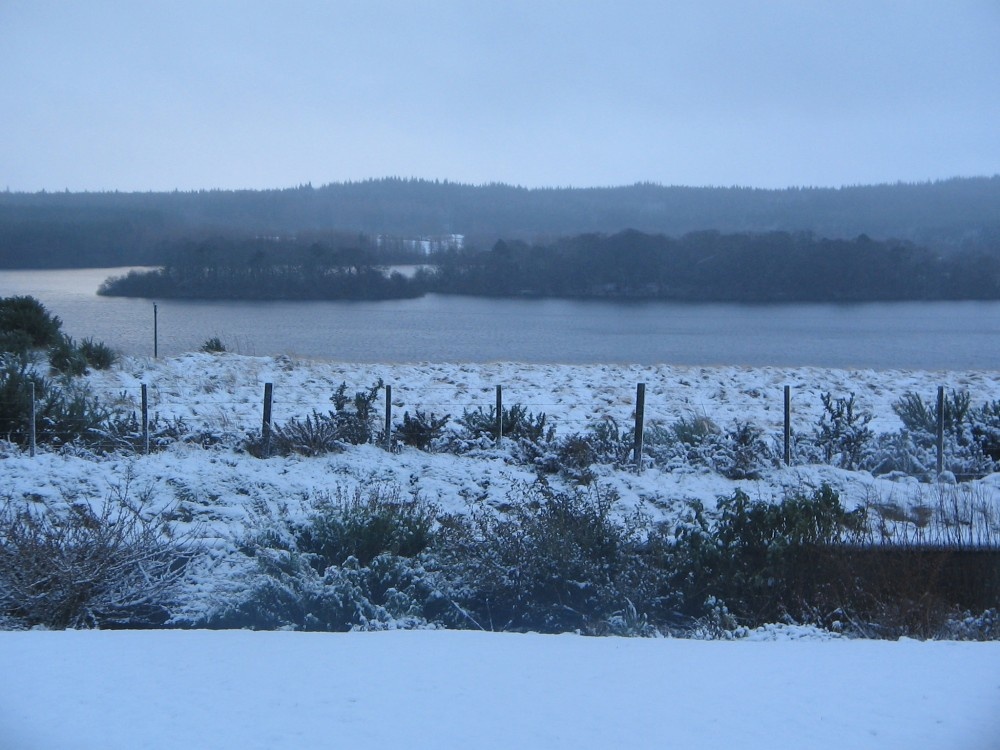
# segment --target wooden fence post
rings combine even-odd
[[[29,436],[29,448],[30,456],[34,457],[36,453],[36,401],[35,384],[33,381],[30,385],[30,413]]]
[[[158,359],[158,307],[154,302],[154,359]]]
[[[147,384],[143,383],[141,386],[141,402],[142,424],[143,453],[149,455],[148,402],[148,397]]]
[[[498,449],[501,445],[503,435],[502,412],[503,414],[502,385],[497,385],[496,388],[496,445]]]
[[[392,450],[392,385],[385,385],[385,410],[384,433],[384,446],[386,450]]]
[[[936,463],[937,473],[939,476],[943,471],[944,428],[944,386],[939,386],[937,393],[937,424],[936,447],[937,459]]]
[[[269,458],[271,435],[271,421],[273,390],[273,383],[265,383],[263,408],[262,431],[262,457]]]
[[[641,472],[642,468],[643,435],[644,419],[645,383],[637,383],[635,415],[634,442],[634,460],[637,473]]]
[[[791,452],[790,445],[791,430],[790,421],[791,410],[790,391],[790,386],[785,385],[784,388],[784,462],[786,466],[790,465]]]

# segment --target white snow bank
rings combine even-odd
[[[0,746],[12,750],[130,750],[372,748],[567,748],[573,750],[620,748],[775,748],[917,750],[956,748],[986,750],[1000,746],[1000,643],[782,639],[775,642],[707,642],[434,631],[328,634],[179,631],[113,632],[0,632]]]

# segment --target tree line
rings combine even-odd
[[[499,239],[547,243],[559,237],[590,233],[612,234],[629,227],[650,234],[680,235],[713,229],[727,234],[806,231],[832,239],[851,239],[863,233],[880,240],[899,239],[939,250],[1000,249],[1000,176],[906,184],[771,190],[736,187],[685,187],[648,184],[601,188],[526,188],[502,184],[468,185],[443,181],[392,178],[270,190],[121,193],[0,193],[0,267],[66,267],[157,264],[167,261],[179,240],[201,240],[214,234],[287,237],[310,232],[339,232],[407,237],[460,234],[473,244],[488,248]]]
[[[864,301],[1000,299],[1000,255],[976,249],[943,253],[901,241],[879,241],[862,234],[850,240],[820,238],[808,232],[724,233],[713,231],[690,233],[677,238],[629,230],[611,235],[585,234],[541,244],[515,240],[497,242],[488,250],[466,249],[438,253],[424,260],[431,264],[410,277],[387,273],[376,247],[359,245],[335,248],[315,244],[282,254],[263,242],[193,245],[161,269],[107,281],[100,293],[126,296],[266,299],[377,299],[411,297],[434,293],[506,297],[548,297],[733,302],[860,302]]]

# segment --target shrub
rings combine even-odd
[[[208,339],[204,342],[200,348],[200,351],[206,353],[224,353],[228,350],[225,345],[219,337],[215,336]]]
[[[60,336],[61,320],[56,316],[51,315],[40,301],[30,296],[16,296],[0,299],[0,334],[22,334],[18,339],[23,342],[25,336],[30,342],[30,347],[47,347],[57,344]]]
[[[112,349],[102,342],[96,342],[91,338],[86,338],[80,344],[78,350],[80,354],[84,359],[88,366],[98,370],[105,370],[110,368],[114,364],[117,359],[117,355]]]
[[[944,469],[951,472],[960,480],[979,478],[993,471],[996,465],[994,455],[1000,455],[996,438],[1000,433],[1000,406],[987,404],[977,410],[971,409],[971,398],[967,392],[952,391],[944,394],[943,405],[944,447],[943,451]],[[879,456],[876,470],[905,470],[912,465],[914,475],[929,480],[935,478],[937,462],[937,407],[926,404],[918,394],[909,392],[893,404],[893,409],[903,422],[903,437],[895,440],[895,450]]]
[[[169,538],[163,533],[164,519],[161,515],[144,516],[141,505],[130,502],[126,491],[111,495],[97,512],[85,504],[72,505],[61,513],[26,502],[9,499],[0,506],[0,619],[6,618],[25,627],[76,628],[137,627],[165,624],[178,594],[178,587],[187,560],[196,552],[185,538]]]
[[[13,331],[0,331],[0,354],[8,354],[18,356],[26,356],[32,347],[32,339],[26,332],[18,330]]]
[[[905,429],[911,432],[935,435],[937,431],[937,408],[924,403],[922,398],[914,392],[908,392],[891,406],[903,423]],[[955,433],[960,432],[970,413],[971,399],[967,391],[959,392],[952,390],[950,394],[945,392],[943,402],[944,431]]]
[[[546,415],[542,413],[535,414],[528,411],[526,407],[520,404],[515,404],[510,407],[502,409],[500,421],[503,437],[518,441],[522,440],[536,444],[545,439],[550,439],[554,436],[552,428],[546,429]],[[464,410],[462,417],[458,421],[469,439],[490,438],[494,440],[497,438],[497,416],[495,406],[485,410],[479,406],[476,410]]]
[[[671,611],[672,599],[648,538],[648,524],[642,516],[614,517],[617,494],[596,489],[566,493],[554,491],[542,484],[521,489],[505,514],[482,507],[471,516],[471,523],[448,528],[449,542],[445,549],[449,575],[464,585],[456,598],[478,623],[492,630],[535,630],[545,632],[579,631],[600,634],[623,625],[622,613],[635,612],[624,620],[663,622]]]
[[[865,520],[864,512],[849,512],[844,509],[836,493],[825,485],[808,496],[797,493],[778,503],[752,501],[741,489],[718,501],[718,514],[711,519],[698,501],[692,503],[690,515],[676,528],[672,562],[672,582],[683,597],[686,613],[695,617],[705,616],[706,601],[724,602],[733,615],[751,625],[778,621],[788,615],[807,617],[820,597],[824,581],[813,565],[803,564],[817,548],[855,538],[861,533]]]
[[[35,392],[35,417],[36,439],[38,443],[62,444],[81,439],[89,439],[99,434],[109,416],[108,412],[84,387],[67,383],[60,387],[31,370],[25,359],[7,357],[0,359],[0,437],[23,446],[29,443],[31,415],[31,387]]]
[[[334,404],[336,413],[332,415],[337,424],[340,437],[343,441],[355,445],[369,443],[376,435],[377,411],[374,405],[379,392],[383,387],[383,382],[380,377],[368,390],[356,392],[352,398],[348,397],[346,382],[342,382],[331,398]]]
[[[383,384],[381,379],[368,390],[356,393],[352,400],[346,396],[346,383],[342,383],[331,398],[336,408],[324,414],[315,410],[303,419],[293,418],[284,423],[272,426],[271,449],[278,454],[298,453],[311,456],[340,451],[345,444],[362,444],[370,442],[376,437],[375,426],[376,418],[374,402]],[[246,444],[249,451],[255,455],[263,454],[261,439],[254,437],[248,439]]]
[[[829,392],[821,395],[823,408],[816,436],[816,442],[826,463],[832,464],[848,470],[855,470],[860,467],[866,451],[874,436],[868,425],[872,419],[871,414],[858,408],[854,393],[845,398],[833,398]]]
[[[87,370],[87,360],[70,336],[61,335],[48,351],[50,366],[57,372],[70,377],[79,376],[85,374]]]
[[[586,439],[595,455],[598,462],[624,465],[630,461],[634,448],[634,435],[625,430],[620,429],[617,421],[610,417],[606,417],[598,422],[588,425],[588,433]]]
[[[736,480],[749,479],[759,479],[762,472],[773,463],[774,457],[761,429],[747,422],[736,421],[732,427],[724,432],[707,436],[702,444],[702,452],[707,454],[707,458],[713,468],[728,479]]]
[[[292,519],[286,511],[265,515],[263,527],[254,530],[241,544],[241,551],[256,561],[256,569],[250,576],[248,593],[239,601],[210,617],[206,624],[213,627],[283,628],[332,631],[424,626],[431,622],[450,624],[460,613],[442,592],[444,581],[430,552],[436,515],[434,508],[418,499],[403,500],[398,491],[377,486],[365,492],[357,489],[351,496],[342,491],[310,501],[304,521]]]
[[[274,452],[283,455],[294,453],[310,456],[315,456],[342,450],[343,446],[341,439],[340,426],[334,414],[322,414],[314,410],[312,414],[303,419],[293,418],[282,424],[272,426],[271,447]]]
[[[423,450],[428,450],[434,441],[439,440],[451,415],[446,415],[437,419],[433,413],[427,414],[416,408],[412,419],[408,412],[404,412],[403,423],[396,428],[395,435],[403,444]]]

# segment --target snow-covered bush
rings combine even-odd
[[[961,481],[982,477],[996,469],[996,461],[988,451],[997,449],[996,437],[1000,436],[1000,408],[987,404],[978,410],[971,408],[971,398],[967,392],[953,391],[945,394],[943,401],[943,469],[952,473]],[[865,467],[880,473],[893,470],[904,471],[927,481],[936,476],[937,456],[937,408],[925,403],[919,394],[908,392],[892,406],[905,427],[899,437],[879,438],[880,450],[871,457]]]
[[[515,459],[525,463],[533,463],[547,454],[555,439],[555,428],[547,423],[546,414],[530,412],[524,405],[515,404],[501,409],[500,421],[503,439],[507,441]],[[473,410],[466,409],[457,420],[458,430],[448,438],[446,449],[456,453],[487,449],[495,445],[497,438],[497,409],[491,406],[488,410],[480,406]]]
[[[171,607],[177,600],[186,563],[197,550],[187,539],[166,534],[166,519],[161,513],[146,514],[141,502],[132,502],[125,490],[112,494],[96,512],[86,503],[71,505],[61,512],[24,500],[7,499],[0,508],[0,617],[27,627],[80,628],[137,627],[163,624],[169,619]]]
[[[620,519],[613,512],[619,497],[613,492],[593,489],[559,493],[541,484],[521,488],[504,513],[482,506],[472,514],[470,522],[448,528],[448,541],[442,551],[458,602],[484,627],[493,630],[600,633],[623,628],[627,624],[664,622],[672,613],[672,596],[665,584],[666,576],[647,519],[634,514]]]
[[[293,453],[312,456],[341,451],[346,444],[358,445],[371,442],[377,436],[375,400],[383,384],[381,378],[368,390],[354,393],[353,398],[348,397],[346,383],[341,384],[331,398],[334,404],[334,409],[324,414],[315,410],[304,418],[294,417],[283,423],[274,425],[271,430],[270,451],[282,455]],[[246,440],[246,447],[254,455],[262,455],[264,451],[263,437],[251,436]]]
[[[293,417],[285,422],[272,426],[271,441],[271,452],[281,455],[295,453],[308,456],[314,456],[341,451],[343,447],[341,425],[334,413],[323,414],[314,410],[311,414],[302,419]]]
[[[447,587],[430,551],[437,515],[433,507],[418,499],[403,499],[398,489],[377,485],[364,492],[359,489],[351,494],[339,489],[334,495],[311,498],[304,510],[304,517],[294,518],[287,508],[275,513],[262,511],[240,545],[241,552],[255,561],[255,569],[248,575],[246,595],[212,614],[204,624],[211,627],[235,627],[335,631],[426,626],[431,623],[447,624],[461,615],[441,591]]]
[[[86,359],[71,337],[61,334],[48,350],[48,355],[51,368],[56,372],[66,376],[73,377],[80,376],[86,373],[88,364]]]
[[[816,432],[815,442],[825,463],[849,470],[855,470],[859,468],[874,437],[874,433],[868,426],[873,417],[869,412],[860,408],[853,393],[846,397],[834,398],[829,392],[821,395],[823,410]]]
[[[23,446],[29,443],[31,415],[31,389],[34,385],[35,403],[35,427],[37,443],[63,444],[80,439],[92,439],[98,436],[110,412],[100,404],[83,385],[69,381],[55,382],[36,373],[24,357],[0,357],[0,437]]]
[[[432,413],[426,413],[416,408],[412,417],[405,411],[402,424],[395,428],[394,436],[405,445],[415,447],[421,450],[430,450],[436,442],[440,440],[450,416],[446,414],[439,418]]]
[[[727,478],[732,480],[751,479],[758,479],[763,471],[773,464],[774,456],[764,437],[763,430],[747,422],[735,421],[731,428],[721,432],[707,435],[701,446],[701,454],[714,469]]]

